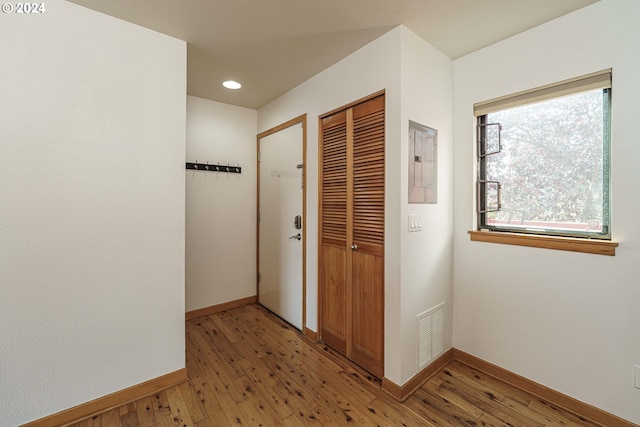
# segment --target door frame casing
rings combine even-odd
[[[306,167],[307,157],[307,114],[305,113],[279,125],[257,134],[256,141],[257,154],[256,159],[257,181],[256,204],[256,269],[255,273],[256,281],[256,301],[260,304],[260,279],[259,275],[260,259],[260,141],[261,139],[298,124],[302,125],[302,180],[303,184],[302,189],[302,292],[302,330],[306,331],[306,229],[307,183]]]

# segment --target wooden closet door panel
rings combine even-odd
[[[321,217],[320,228],[320,280],[321,314],[322,318],[321,331],[322,338],[326,343],[345,354],[347,350],[348,323],[347,318],[349,311],[348,305],[347,276],[347,165],[347,131],[346,112],[343,111],[322,119],[320,159],[320,180],[322,187],[322,192],[319,200]]]
[[[348,308],[346,303],[347,299],[346,252],[346,248],[332,245],[324,244],[322,247],[322,263],[321,268],[323,272],[322,295],[323,304],[322,313],[323,318],[322,327],[322,338],[325,343],[344,354],[347,352],[347,324]]]
[[[353,324],[351,359],[376,376],[382,377],[384,373],[384,286],[384,257],[364,253],[359,250],[354,252],[352,260]]]
[[[382,376],[384,372],[384,214],[385,188],[385,130],[384,97],[377,97],[353,108],[353,192],[352,209],[353,213],[352,242],[358,247],[351,251],[352,319],[352,346],[350,358],[375,375]]]

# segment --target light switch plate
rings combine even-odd
[[[408,231],[411,232],[421,231],[422,227],[422,215],[420,214],[409,214],[408,217]]]
[[[634,384],[635,388],[640,389],[640,366],[636,365],[635,367],[634,365]]]

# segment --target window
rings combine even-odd
[[[611,69],[474,105],[477,120],[478,168],[477,193],[478,228],[484,230],[559,236],[610,239],[609,180]]]

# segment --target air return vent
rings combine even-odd
[[[443,335],[444,319],[444,308],[445,304],[444,302],[422,313],[417,316],[418,365],[418,369],[421,369],[438,356],[444,351]]]

